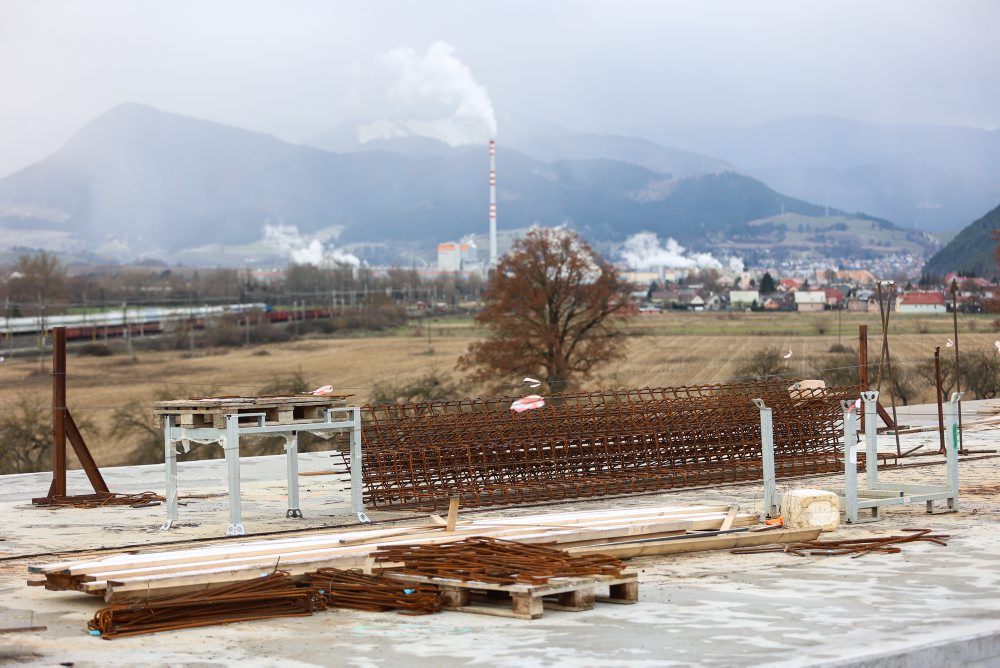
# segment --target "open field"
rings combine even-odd
[[[330,384],[364,404],[377,384],[411,384],[432,371],[458,379],[461,396],[481,396],[483,388],[463,382],[455,370],[455,362],[478,333],[468,320],[450,319],[435,323],[432,336],[433,354],[428,354],[426,331],[406,327],[390,335],[303,340],[238,349],[197,351],[193,357],[186,352],[140,350],[131,359],[122,354],[101,358],[70,355],[68,362],[68,403],[78,421],[87,422],[84,434],[101,465],[130,464],[136,442],[111,436],[116,411],[132,403],[140,417],[149,417],[153,400],[196,396],[253,394],[286,382],[299,373],[308,387]],[[837,313],[814,314],[722,313],[677,313],[629,318],[626,358],[583,384],[583,389],[677,385],[735,381],[739,366],[769,346],[792,352],[789,364],[795,377],[815,377],[817,371],[845,361],[828,350],[838,342]],[[892,316],[890,344],[895,368],[905,370],[932,358],[935,346],[941,346],[944,364],[952,364],[952,349],[945,349],[946,338],[951,336],[951,316]],[[46,409],[51,403],[49,361],[45,358],[43,373],[38,359],[9,359],[0,366],[0,407],[7,407],[24,396]],[[997,334],[990,325],[991,316],[959,316],[961,351],[992,351]],[[876,358],[880,343],[877,314],[844,314],[840,338],[843,344],[856,349],[858,323],[868,323],[870,355]],[[921,386],[915,402],[933,401],[933,387]],[[523,392],[519,377],[512,376],[507,381],[511,394]]]

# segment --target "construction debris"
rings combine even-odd
[[[899,544],[918,542],[929,542],[943,546],[947,545],[946,540],[951,536],[943,534],[935,534],[929,529],[920,529],[908,528],[901,531],[912,532],[908,535],[877,538],[847,539],[839,540],[812,540],[792,543],[784,545],[769,545],[758,547],[744,547],[731,550],[733,554],[748,554],[782,552],[800,556],[834,556],[851,555],[853,559],[873,552],[894,554],[902,552]]]
[[[100,609],[88,624],[90,631],[106,639],[244,621],[284,617],[307,616],[325,608],[324,598],[311,589],[297,586],[286,572],[275,572],[267,575],[243,582],[210,588],[197,593],[164,596],[126,604],[113,604]]]
[[[108,506],[121,506],[125,505],[136,508],[156,506],[165,500],[163,496],[148,491],[134,494],[103,492],[86,495],[62,496],[50,496],[35,500],[35,505],[43,506],[84,508],[98,508]]]
[[[384,576],[331,568],[326,568],[306,574],[303,583],[323,597],[328,608],[344,608],[377,612],[396,610],[412,615],[429,614],[441,610],[441,603],[438,588],[427,584],[410,584]]]
[[[841,468],[839,448],[843,417],[839,401],[860,396],[857,386],[788,390],[790,380],[683,387],[549,395],[544,406],[520,413],[511,410],[514,399],[475,399],[366,406],[363,410],[363,479],[366,503],[374,507],[435,509],[443,507],[451,497],[460,497],[463,507],[528,503],[756,480],[762,477],[760,412],[750,399],[761,398],[773,411],[776,468],[779,476],[834,472]]]

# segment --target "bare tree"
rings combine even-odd
[[[11,268],[10,279],[7,285],[8,296],[14,302],[34,302],[39,299],[46,301],[62,300],[65,296],[66,272],[58,258],[45,252],[32,255],[21,255]]]
[[[520,375],[542,375],[550,390],[559,391],[571,388],[577,379],[587,377],[595,367],[623,355],[620,331],[609,318],[623,309],[628,299],[628,285],[619,278],[614,268],[597,255],[577,233],[564,228],[551,229],[535,228],[516,244],[495,269],[484,294],[487,305],[477,316],[477,322],[491,330],[491,337],[471,345],[459,361],[458,368],[472,371],[471,380],[501,386]]]

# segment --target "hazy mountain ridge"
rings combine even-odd
[[[928,261],[924,268],[924,273],[942,276],[952,271],[992,279],[1000,274],[995,253],[998,243],[994,238],[994,233],[1000,229],[1000,205],[996,207],[966,227]]]
[[[125,241],[135,249],[155,249],[167,259],[183,261],[182,249],[209,244],[240,244],[260,239],[265,223],[295,225],[304,234],[343,225],[340,243],[389,240],[424,243],[431,253],[436,243],[484,230],[487,220],[487,147],[460,147],[421,159],[375,150],[339,154],[284,142],[271,136],[162,112],[140,105],[123,105],[92,121],[55,154],[0,181],[0,228],[12,230],[29,222],[44,230],[72,233],[92,247],[112,239]],[[498,153],[498,202],[500,227],[509,228],[569,223],[596,241],[621,241],[629,234],[648,230],[696,248],[708,248],[707,240],[739,233],[748,222],[785,212],[816,216],[826,208],[783,195],[747,176],[725,171],[678,179],[637,164],[605,158],[537,160],[509,147]],[[658,147],[660,157],[704,159]]]
[[[870,124],[834,117],[814,116],[783,120],[746,128],[712,127],[661,132],[656,138],[677,147],[718,156],[783,192],[812,201],[822,201],[846,210],[863,210],[909,227],[915,224],[922,230],[954,230],[992,205],[1000,192],[1000,131],[954,126]]]

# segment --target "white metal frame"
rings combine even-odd
[[[245,535],[241,516],[239,440],[241,436],[261,434],[277,435],[285,437],[286,467],[288,482],[288,504],[287,517],[302,518],[299,506],[298,473],[298,432],[350,431],[351,504],[361,523],[370,522],[364,512],[361,485],[361,420],[359,407],[339,407],[323,409],[322,421],[298,422],[287,424],[265,424],[265,413],[224,413],[225,428],[177,426],[174,415],[164,415],[164,436],[167,510],[169,515],[160,529],[169,530],[178,518],[177,469],[178,443],[184,443],[186,452],[188,443],[217,443],[224,449],[227,469],[229,500],[229,524],[226,535]]]
[[[866,488],[859,489],[857,480],[858,424],[855,402],[843,400],[844,422],[843,450],[845,471],[845,487],[824,489],[839,495],[847,523],[858,523],[860,510],[870,509],[872,518],[879,519],[879,509],[884,506],[903,505],[924,501],[928,513],[934,512],[934,502],[944,500],[949,512],[958,508],[958,463],[957,458],[959,445],[957,412],[962,393],[953,393],[945,413],[946,451],[946,480],[943,486],[880,482],[878,478],[877,435],[877,404],[879,392],[862,392],[865,413]],[[764,480],[764,516],[773,518],[780,514],[781,494],[776,492],[772,417],[771,412],[760,399],[754,399],[761,415],[763,472]]]

